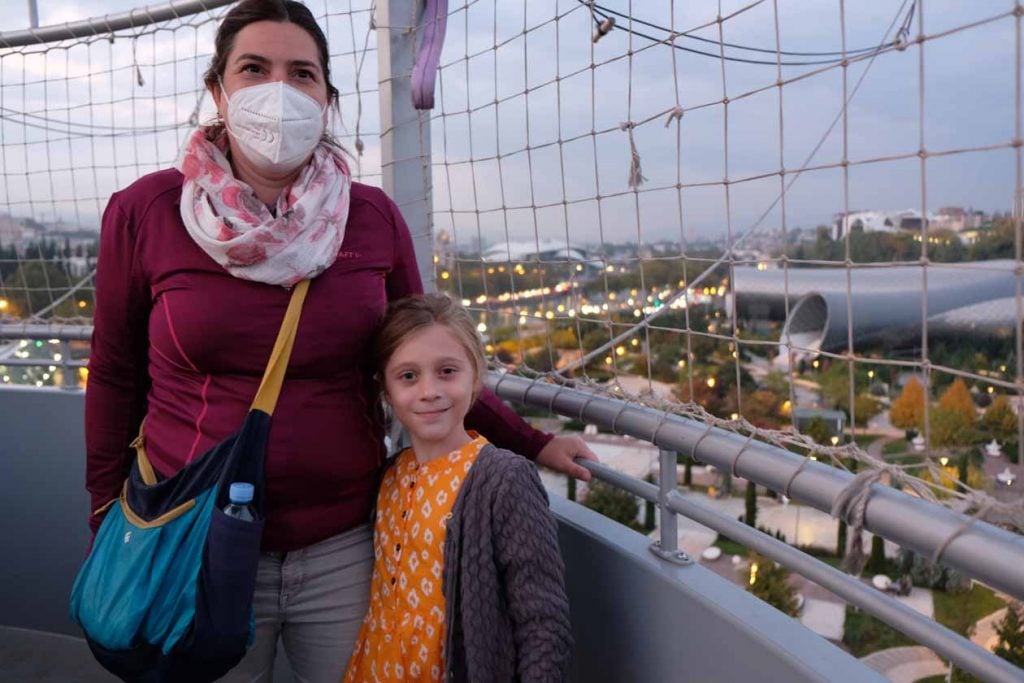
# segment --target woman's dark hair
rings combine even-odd
[[[226,14],[219,27],[215,39],[215,51],[210,64],[204,75],[204,81],[208,88],[218,84],[224,73],[227,63],[228,56],[232,49],[237,35],[241,30],[250,24],[261,21],[287,22],[295,24],[306,31],[312,38],[317,47],[328,95],[328,102],[336,104],[339,92],[330,80],[328,47],[326,38],[309,9],[303,4],[294,0],[243,0]]]

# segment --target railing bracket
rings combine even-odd
[[[688,566],[694,564],[693,559],[684,550],[663,550],[660,540],[655,540],[649,547],[650,551],[661,559],[680,566]]]

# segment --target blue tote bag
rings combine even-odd
[[[94,656],[107,669],[125,681],[144,683],[215,681],[240,662],[253,636],[252,604],[263,526],[263,473],[266,443],[272,414],[283,383],[303,302],[310,283],[307,279],[295,287],[259,390],[239,431],[195,459],[171,478],[159,478],[146,456],[142,432],[133,444],[138,454],[119,497],[111,502],[90,552],[76,578],[69,603],[71,618],[81,626]],[[252,506],[256,519],[250,522],[224,514],[231,482],[250,482],[255,488]]]

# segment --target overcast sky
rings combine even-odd
[[[796,169],[825,137],[811,165],[836,165],[843,157],[842,125],[824,137],[843,101],[842,68],[830,68],[782,87],[782,132],[777,66],[726,62],[724,72],[719,59],[675,50],[617,29],[593,46],[590,13],[575,0],[480,0],[451,15],[433,124],[435,225],[467,240],[558,238],[578,242],[645,240],[711,237],[748,230],[780,193],[779,169]],[[110,192],[145,172],[171,164],[187,128],[140,134],[139,127],[160,129],[187,121],[200,96],[196,78],[208,62],[215,23],[196,18],[194,27],[28,55],[0,51],[0,133],[3,140],[0,212],[94,224]],[[927,0],[922,13],[925,35],[954,31],[919,46],[878,55],[848,108],[847,147],[851,162],[914,153],[921,147],[921,85],[923,81],[924,147],[931,153],[1006,144],[1015,137],[1015,19],[1006,17],[962,31],[956,28],[1013,10],[1009,1],[963,2]],[[992,211],[1009,210],[1015,181],[1015,151],[999,149],[928,158],[923,184],[919,158],[850,166],[847,183],[839,168],[803,173],[786,197],[785,226],[812,228],[848,208],[900,209],[956,205]],[[351,148],[356,118],[356,67],[367,30],[369,0],[352,0],[356,13],[347,17],[348,3],[321,0],[309,3],[328,29],[335,83],[343,92],[343,135]],[[834,52],[843,47],[839,2],[778,0],[778,35],[783,51]],[[718,39],[715,2],[601,0],[605,7],[678,31],[713,22],[692,35]],[[899,26],[911,2],[867,0],[846,4],[845,29],[848,50],[879,45],[893,21]],[[360,81],[363,110],[360,126],[366,147],[360,170],[368,182],[379,183],[377,65],[372,34]],[[776,44],[775,2],[767,0],[721,24],[725,42],[773,50]],[[42,26],[123,11],[139,5],[122,0],[38,0]],[[646,181],[637,195],[629,191],[630,147],[620,122],[646,120],[678,103],[688,112],[665,128],[664,117],[636,127],[634,137]],[[27,1],[5,0],[1,31],[22,29],[28,25]],[[869,64],[864,60],[848,68],[847,88],[850,93]],[[784,81],[823,68],[809,65],[782,67]],[[775,54],[729,49],[728,55],[774,62]],[[762,230],[781,227],[783,216],[780,204],[763,221]],[[718,45],[680,39],[679,45],[718,54]],[[723,16],[753,3],[723,1]],[[921,30],[919,2],[910,35]],[[723,92],[730,98],[726,137]],[[659,34],[658,29],[634,24],[637,31]],[[790,56],[793,62],[831,58]],[[69,139],[64,121],[75,122]],[[731,181],[726,203],[725,174]]]

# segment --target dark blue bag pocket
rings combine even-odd
[[[148,644],[142,644],[126,650],[109,650],[86,636],[87,642],[95,658],[103,667],[123,680],[135,683],[162,683],[167,680],[164,668],[166,660],[159,647]]]
[[[200,668],[190,671],[180,671],[180,665],[175,667],[175,673],[183,678],[204,677],[221,670],[215,678],[231,669],[244,655],[252,635],[251,607],[254,595],[262,534],[264,524],[261,520],[247,521],[229,516],[219,509],[213,509],[197,589],[196,610],[192,630],[180,647],[189,655],[185,658],[175,657],[178,661],[187,660]]]

